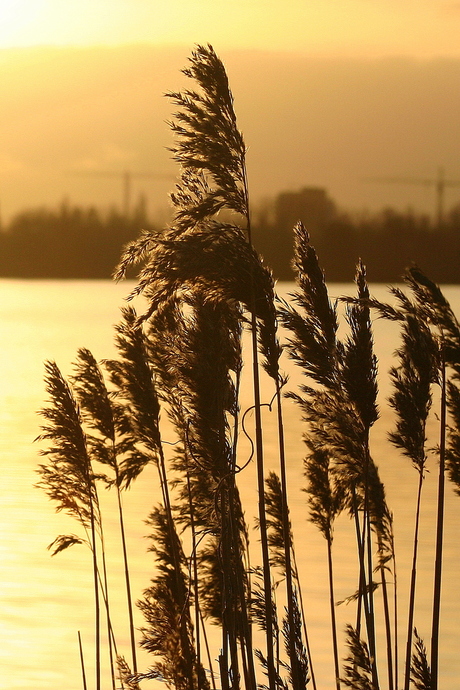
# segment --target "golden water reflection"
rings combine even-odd
[[[78,545],[52,559],[46,547],[57,535],[75,532],[79,528],[66,515],[57,515],[44,494],[34,488],[39,446],[32,441],[39,434],[39,419],[35,412],[44,405],[43,360],[54,359],[67,375],[79,346],[89,347],[98,359],[113,355],[112,329],[129,286],[102,281],[0,281],[0,345],[1,379],[0,404],[0,649],[1,687],[16,690],[60,688],[76,690],[82,689],[76,631],[81,630],[87,660],[89,685],[93,686],[93,663],[92,580],[88,548]],[[286,418],[291,508],[316,672],[320,688],[333,688],[327,604],[325,542],[306,520],[305,498],[302,492],[302,427],[294,404],[286,402]],[[373,436],[373,452],[387,487],[389,503],[395,512],[402,617],[404,613],[408,585],[407,574],[410,563],[416,478],[409,462],[399,456],[386,442],[386,433],[391,423],[390,414],[384,406]],[[446,515],[447,519],[442,624],[441,686],[445,690],[458,688],[460,677],[458,653],[460,609],[458,590],[459,553],[457,536],[460,502],[449,487]],[[154,559],[147,551],[145,518],[157,497],[155,472],[149,469],[124,497],[129,522],[128,533],[133,584],[136,599],[148,585]],[[436,492],[436,474],[434,461],[425,486],[425,507],[422,526],[419,595],[415,620],[422,635],[429,641],[432,586],[434,504]],[[119,543],[114,496],[105,493],[112,601],[119,648],[128,655],[128,645],[122,571],[119,565]],[[340,519],[335,535],[336,598],[340,601],[355,590],[354,547],[347,518]],[[394,331],[381,321],[375,324],[382,372],[389,367],[388,352],[394,351]],[[255,507],[256,485],[253,466],[248,467],[241,482],[242,501]],[[268,436],[274,439],[276,420],[265,410],[264,425]],[[343,605],[338,610],[341,630],[351,614]],[[453,288],[445,293],[460,306],[460,289]],[[275,447],[267,445],[267,470],[274,461]],[[148,655],[140,654],[142,670],[149,666]],[[258,537],[251,529],[251,538],[256,551]],[[136,626],[143,625],[140,613],[136,612]],[[297,373],[287,364],[294,384]],[[243,405],[249,402],[249,391],[243,394]],[[342,287],[334,286],[331,292],[342,293]],[[380,286],[378,296],[387,294]]]

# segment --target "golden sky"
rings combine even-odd
[[[162,96],[167,90],[181,88],[180,73],[194,44],[211,42],[228,69],[239,123],[249,147],[248,162],[254,199],[273,196],[283,190],[322,185],[342,207],[379,209],[385,205],[431,212],[434,206],[434,187],[370,184],[362,181],[372,176],[435,177],[441,166],[449,179],[460,180],[460,1],[450,0],[0,0],[0,217],[5,222],[25,207],[55,206],[65,199],[76,204],[106,206],[122,203],[122,172],[157,172],[152,179],[136,178],[132,191],[133,199],[144,193],[151,211],[166,209],[176,168],[170,163],[171,134],[165,122],[171,115],[171,104]],[[448,207],[458,203],[459,189],[452,186],[445,201]],[[91,171],[110,175],[89,177]]]
[[[198,42],[210,42],[223,48],[250,48],[303,52],[316,55],[357,56],[407,55],[421,57],[459,56],[460,2],[453,0],[0,0],[0,47],[43,45],[112,45],[140,43],[159,45],[190,45]]]

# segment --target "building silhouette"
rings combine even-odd
[[[285,231],[292,232],[293,227],[299,220],[303,222],[309,232],[317,232],[326,228],[337,215],[337,209],[335,204],[328,195],[326,190],[322,188],[312,187],[305,187],[298,192],[290,191],[280,193],[275,200],[274,217],[274,225],[281,231]]]

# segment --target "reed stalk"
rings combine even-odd
[[[416,503],[415,521],[411,575],[410,581],[409,604],[407,624],[406,653],[405,678],[405,690],[409,687],[410,675],[410,663],[412,656],[412,637],[414,626],[414,613],[416,597],[417,556],[418,554],[419,532],[420,516],[421,500],[423,481],[423,474],[419,472],[419,478]]]
[[[439,636],[441,593],[442,567],[444,519],[445,484],[446,429],[446,369],[443,353],[441,353],[442,358],[441,365],[441,392],[440,425],[439,468],[437,512],[435,568],[434,575],[433,612],[432,622],[431,645],[431,686],[432,690],[437,690],[438,686],[439,648]]]
[[[95,649],[96,671],[96,690],[101,690],[101,631],[100,612],[99,591],[98,572],[96,536],[95,518],[93,502],[91,500],[90,507],[91,539],[92,543],[93,571],[95,607]]]
[[[265,606],[267,666],[269,690],[276,690],[276,682],[275,661],[273,649],[274,629],[273,615],[271,601],[271,577],[266,515],[265,511],[264,490],[265,477],[264,470],[264,453],[261,408],[257,317],[255,275],[252,269],[250,275],[250,303],[251,325],[252,360],[254,406],[255,422],[255,443],[257,470],[258,496],[258,513],[262,554]],[[244,192],[247,203],[245,210],[246,228],[248,243],[252,249],[252,235],[249,205],[249,197],[245,157],[242,157],[242,167],[244,186]],[[291,665],[295,670],[295,664],[293,648],[291,646]],[[282,434],[282,423],[278,430]],[[281,419],[279,411],[278,419],[280,425]]]
[[[337,635],[337,628],[335,612],[334,580],[333,575],[332,543],[330,538],[327,538],[327,545],[328,573],[330,595],[329,599],[330,607],[331,622],[333,645],[334,667],[337,690],[340,690],[340,680],[339,661]]]
[[[261,406],[257,338],[257,328],[254,301],[251,316],[253,379],[253,385],[255,420],[255,439],[257,470],[257,477],[259,501],[258,502],[259,510],[258,515],[260,529],[262,552],[266,631],[267,668],[269,685],[269,690],[276,690],[275,662],[273,648],[274,630],[271,600],[271,586],[270,563],[267,533],[267,525],[264,501],[264,463],[261,412]]]
[[[101,525],[100,533],[99,537],[101,546],[102,578],[98,572],[98,580],[101,586],[102,597],[105,605],[109,659],[112,690],[115,690],[115,671],[114,648],[114,637],[112,627],[110,611],[109,597],[108,578],[106,557],[104,536]]]
[[[309,668],[313,690],[317,690],[317,686],[313,659],[311,651],[310,638],[306,622],[305,611],[302,590],[300,584],[299,572],[296,557],[295,551],[293,548],[293,560],[295,576],[295,580],[297,584],[297,589],[301,613],[302,615],[302,624],[305,641],[305,644],[307,652],[307,657],[309,661]]]
[[[133,673],[136,674],[138,670],[137,663],[137,656],[134,621],[134,610],[132,600],[132,592],[128,559],[127,544],[125,530],[125,522],[121,497],[121,492],[118,486],[118,480],[117,483],[117,500],[119,516],[120,533],[121,535],[124,570],[125,582],[128,608],[129,622],[129,626]]]
[[[200,625],[201,615],[198,590],[198,575],[197,552],[197,542],[194,515],[189,473],[187,471],[187,487],[189,498],[190,524],[191,530],[191,574],[190,578],[193,589],[193,597],[195,612],[195,641],[197,665],[196,673],[197,675],[197,690],[202,690],[199,669],[201,665],[201,642]]]
[[[79,630],[78,632],[79,653],[80,655],[81,668],[82,678],[83,690],[87,690],[87,687],[86,674],[84,656],[81,635]]]
[[[327,547],[328,578],[329,584],[329,602],[335,682],[337,690],[340,690],[339,654],[338,648],[335,606],[333,564],[332,548],[333,540],[333,525],[335,518],[343,508],[344,496],[339,486],[334,486],[331,481],[330,470],[330,459],[327,453],[312,445],[310,458],[305,462],[305,474],[309,483],[305,490],[308,494],[308,502],[310,510],[310,519],[318,528],[326,541]]]

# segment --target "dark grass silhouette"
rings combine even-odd
[[[67,383],[54,364],[47,365],[48,406],[42,412],[46,420],[41,440],[48,443],[39,484],[56,504],[76,518],[84,534],[57,537],[55,552],[87,540],[93,555],[97,640],[100,636],[100,595],[106,604],[109,639],[122,687],[137,688],[144,680],[157,679],[178,690],[259,688],[303,690],[310,682],[316,687],[290,519],[284,443],[283,394],[296,399],[305,420],[306,514],[325,538],[330,592],[324,616],[330,616],[332,635],[331,662],[336,684],[362,690],[399,689],[398,628],[406,628],[405,686],[437,688],[444,459],[451,479],[459,486],[460,333],[457,321],[439,289],[416,268],[406,274],[408,294],[395,288],[396,308],[371,298],[362,261],[356,267],[357,296],[344,298],[347,336],[338,339],[338,308],[329,298],[326,280],[303,223],[295,227],[295,266],[297,289],[290,302],[277,301],[271,273],[253,247],[244,142],[237,125],[225,68],[211,47],[198,46],[185,72],[198,89],[169,94],[179,109],[171,126],[177,138],[173,153],[182,170],[173,196],[174,219],[162,234],[146,230],[125,249],[115,276],[120,280],[135,265],[140,271],[133,297],[142,293],[148,303],[143,315],[125,308],[115,334],[119,357],[98,364],[88,350],[80,349],[74,375]],[[153,655],[150,669],[137,669],[131,614],[131,663],[116,646],[118,631],[112,631],[97,486],[112,486],[116,489],[122,536],[125,522],[119,497],[150,463],[157,467],[160,502],[149,512],[150,546],[157,566],[139,604],[145,618],[139,643]],[[398,415],[390,439],[411,461],[419,474],[410,608],[406,618],[398,619],[393,518],[369,443],[377,417],[377,361],[373,351],[371,310],[400,323],[402,338],[390,376],[394,387],[389,403]],[[419,510],[427,452],[425,434],[434,386],[441,386],[439,519],[430,667],[422,639],[413,631]],[[250,330],[255,422],[253,445],[257,469],[260,558],[249,562],[249,529],[238,487],[248,461],[240,452],[239,437],[246,411],[240,409],[243,330]],[[341,668],[342,642],[335,618],[333,539],[335,518],[345,511],[356,538],[356,589],[348,598],[354,605],[346,631],[348,651]],[[264,471],[265,436],[261,416],[260,373],[262,366],[271,379],[277,419],[279,473]],[[306,380],[300,391],[290,391],[278,364],[283,346],[303,372]],[[220,636],[217,665],[208,651],[209,626],[217,626]],[[173,446],[162,439],[161,413],[168,415],[176,435]],[[122,540],[128,609],[131,601],[126,543]],[[101,649],[97,642],[97,689],[102,688]],[[287,342],[279,344],[278,321],[288,329]],[[263,647],[255,646],[255,627],[263,632]],[[383,603],[383,621],[374,602],[379,595]],[[232,221],[221,222],[219,212],[231,213]],[[382,629],[385,662],[378,654]]]

